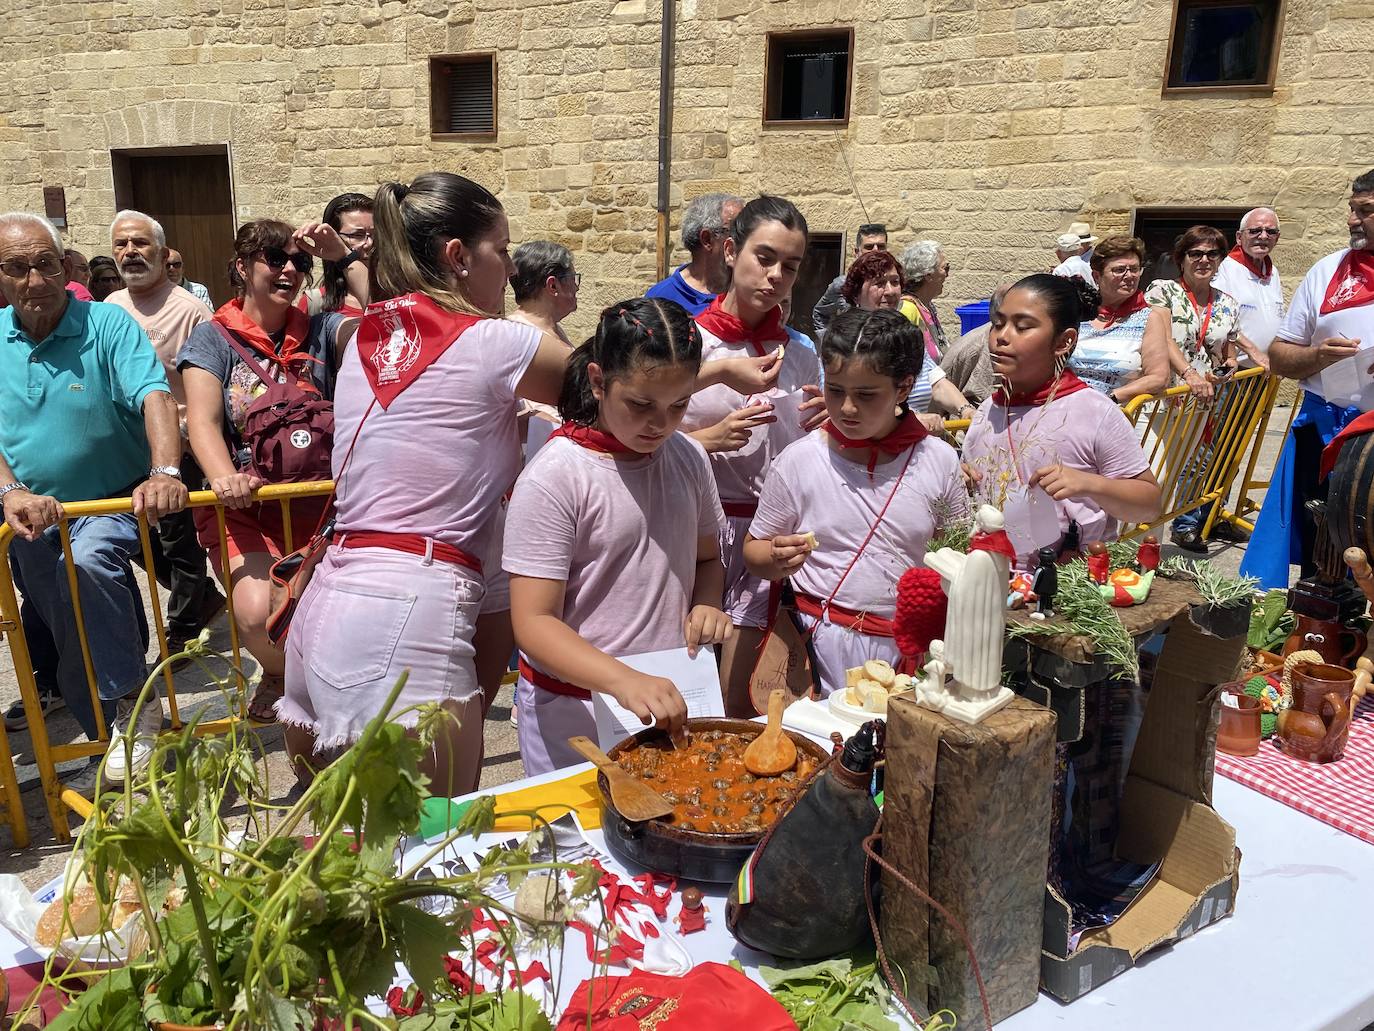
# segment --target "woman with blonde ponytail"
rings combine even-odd
[[[335,393],[334,473],[337,483],[335,537],[303,597],[287,641],[286,694],[277,711],[287,727],[287,747],[302,772],[328,761],[330,753],[351,743],[378,709],[403,669],[410,673],[394,718],[413,727],[418,703],[437,702],[454,718],[425,764],[434,794],[458,794],[476,788],[482,755],[482,698],[474,663],[474,635],[489,572],[483,565],[501,501],[519,472],[516,397],[553,404],[560,394],[567,357],[566,345],[534,328],[498,318],[511,271],[508,221],[499,201],[482,186],[456,174],[432,171],[407,184],[387,183],[373,201],[376,245],[372,267],[372,300],[340,370]]]

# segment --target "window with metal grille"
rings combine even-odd
[[[496,62],[494,53],[436,56],[430,58],[431,132],[432,136],[491,136],[496,134]]]
[[[1272,89],[1278,54],[1281,21],[1280,0],[1177,0],[1167,68],[1166,90],[1225,89]]]
[[[831,126],[844,124],[848,121],[853,59],[853,28],[834,30],[769,33],[767,37],[767,72],[765,82],[764,122],[796,126],[799,122]]]

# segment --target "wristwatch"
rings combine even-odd
[[[177,479],[181,479],[181,472],[178,466],[171,465],[166,466],[155,466],[150,469],[148,474],[150,478],[156,475],[166,475]]]
[[[30,491],[29,487],[21,481],[15,481],[0,487],[0,500],[9,493],[17,490]]]
[[[352,249],[337,263],[337,267],[341,272],[354,262],[363,259],[356,249]]]

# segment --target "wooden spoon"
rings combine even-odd
[[[579,735],[568,739],[568,744],[606,775],[612,801],[617,811],[628,821],[639,822],[670,815],[673,807],[665,798],[620,767],[588,738]]]
[[[793,767],[797,760],[796,744],[782,731],[782,717],[785,706],[785,692],[781,689],[774,689],[769,696],[767,728],[749,744],[744,753],[743,760],[748,771],[757,776],[775,776]]]

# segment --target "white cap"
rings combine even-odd
[[[1056,241],[1056,249],[1064,251],[1077,251],[1081,246],[1081,242],[1078,236],[1073,233],[1064,233],[1059,236]]]

